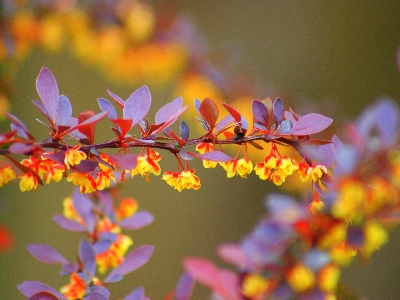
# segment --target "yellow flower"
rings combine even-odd
[[[16,178],[16,175],[14,171],[11,167],[11,166],[8,166],[8,165],[1,168],[0,169],[0,187],[1,187],[5,184],[6,184],[10,181]]]
[[[338,244],[337,244],[333,246],[330,250],[330,256],[333,262],[339,265],[344,267],[349,265],[353,260],[354,257],[356,256],[357,252],[353,247],[349,245],[345,242],[342,243]]]
[[[363,230],[365,239],[364,243],[361,249],[361,253],[364,257],[368,257],[375,251],[379,250],[379,248],[387,243],[389,238],[387,230],[383,228],[381,224],[374,220],[370,220],[365,224],[364,231]]]
[[[360,209],[362,205],[366,198],[366,191],[363,183],[356,180],[351,179],[347,179],[341,183],[339,187],[339,192],[337,198],[331,207],[331,211],[334,217],[341,218],[349,218],[353,220],[358,220],[363,213]]]
[[[323,165],[315,165],[308,169],[308,174],[311,178],[313,182],[315,182],[319,180],[325,172],[326,174],[327,172],[327,168]]]
[[[95,181],[96,183],[97,190],[104,190],[104,189],[109,187],[111,183],[111,180],[113,180],[115,184],[116,182],[116,180],[113,174],[108,172],[100,171],[102,172],[97,173],[97,177]]]
[[[265,162],[259,162],[255,167],[254,169],[257,176],[259,176],[260,179],[265,180],[270,179],[270,175],[272,174],[271,170],[268,168],[267,167]]]
[[[275,185],[280,186],[284,181],[285,183],[286,176],[283,170],[279,169],[276,169],[271,175],[271,179]]]
[[[96,187],[96,183],[93,178],[89,175],[85,173],[81,173],[78,172],[74,173],[68,174],[67,181],[72,183],[77,186],[80,186],[80,192],[83,193],[90,193],[96,191],[97,185]]]
[[[167,184],[177,189],[177,185],[178,179],[180,175],[176,172],[168,171],[166,171],[163,175],[162,179],[166,181]]]
[[[38,186],[38,180],[36,176],[35,176],[31,173],[24,173],[17,177],[21,179],[19,185],[20,189],[22,192],[29,191],[33,189],[36,190]]]
[[[108,268],[114,268],[118,266],[124,259],[124,257],[129,247],[133,244],[133,240],[128,236],[121,234],[117,234],[117,240],[111,245],[109,249],[101,253],[96,255],[96,261],[100,273],[103,274],[107,271]]]
[[[301,293],[305,292],[310,289],[315,285],[315,277],[313,271],[302,263],[298,263],[292,267],[289,271],[287,275],[287,281],[291,288],[297,293]]]
[[[201,154],[203,154],[211,151],[215,151],[215,148],[213,144],[211,143],[201,142],[196,146],[196,150]],[[203,164],[204,168],[214,168],[216,167],[218,163],[213,161],[205,160],[203,160]]]
[[[270,286],[270,282],[265,278],[262,276],[258,274],[246,274],[243,279],[241,291],[243,295],[247,298],[252,299],[260,299],[260,296],[264,295],[267,291]]]
[[[125,198],[120,202],[119,207],[115,212],[117,219],[122,219],[127,218],[131,216],[137,211],[138,207],[138,203],[132,198]]]
[[[336,290],[340,277],[340,269],[337,265],[333,264],[329,264],[325,266],[320,270],[319,275],[318,285],[321,291],[326,292],[333,292]]]
[[[77,145],[72,148],[69,148],[66,152],[64,162],[67,168],[70,169],[70,166],[77,165],[83,160],[84,160],[88,157],[87,156],[84,152],[79,150],[80,149],[80,145]]]
[[[273,169],[277,168],[278,159],[277,158],[275,154],[271,154],[267,156],[266,156],[264,160],[266,168]]]
[[[247,175],[251,173],[253,169],[253,165],[251,161],[247,158],[242,158],[237,161],[237,165],[236,169],[238,174],[243,178],[247,178]]]
[[[231,178],[236,175],[237,169],[237,161],[234,159],[233,159],[228,162],[220,162],[220,165],[225,169],[223,170],[227,171],[227,177],[230,178]]]
[[[300,176],[300,180],[303,182],[305,182],[309,179],[309,175],[310,176],[308,171],[310,167],[309,166],[305,161],[302,161],[298,166],[297,172]]]
[[[201,185],[198,176],[194,175],[194,169],[190,170],[182,171],[178,178],[177,183],[177,188],[179,192],[183,189],[189,189],[193,188],[195,190],[199,189]]]
[[[44,175],[44,177],[46,184],[49,184],[51,181],[52,180],[56,182],[59,182],[62,178],[65,172],[65,166],[61,164],[56,163],[52,163],[49,168],[48,172]]]

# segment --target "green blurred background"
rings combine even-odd
[[[394,56],[400,43],[400,1],[204,1],[170,1],[191,16],[213,50],[230,41],[242,50],[244,65],[257,74],[260,81],[284,91],[292,98],[291,108],[309,112],[318,107],[318,113],[333,117],[337,125],[341,120],[352,119],[366,105],[381,95],[388,95],[399,101],[400,84]],[[133,195],[139,202],[141,208],[152,212],[157,220],[150,227],[131,233],[136,246],[152,243],[157,248],[149,264],[128,276],[120,283],[109,286],[114,299],[121,298],[136,286],[144,285],[147,295],[153,299],[160,299],[173,288],[182,271],[181,260],[187,255],[203,256],[222,264],[215,254],[216,246],[222,242],[236,242],[251,229],[263,211],[262,200],[265,194],[276,190],[270,183],[259,180],[252,174],[247,180],[238,178],[226,179],[223,169],[206,170],[194,163],[203,187],[197,191],[188,190],[179,193],[169,187],[158,177],[152,177],[150,183],[139,177],[127,181],[123,187],[123,195]],[[64,183],[41,187],[35,192],[21,193],[15,183],[6,186],[0,190],[2,208],[0,221],[13,229],[16,239],[14,251],[0,256],[0,299],[23,299],[15,287],[25,280],[40,280],[56,288],[66,284],[66,278],[58,277],[59,267],[39,263],[29,255],[25,248],[27,243],[42,243],[52,245],[72,261],[76,256],[80,235],[61,230],[52,222],[51,217],[62,210],[61,200],[72,193],[72,185]],[[48,66],[57,79],[61,93],[66,94],[74,104],[74,116],[81,110],[97,109],[96,97],[107,97],[106,88],[126,98],[138,86],[129,86],[106,81],[89,67],[77,61],[66,52],[55,56],[36,51],[31,54],[18,71],[17,78],[18,91],[12,101],[13,111],[41,138],[40,126],[33,120],[40,115],[33,108],[29,100],[36,98],[35,79],[42,65]],[[400,230],[395,230],[388,245],[374,255],[368,265],[354,264],[343,272],[342,280],[370,299],[399,299],[400,291]],[[169,94],[159,91],[153,94],[154,107],[161,107],[164,102],[174,100]],[[196,299],[207,299],[207,291],[196,286]],[[163,170],[176,165],[166,157],[160,162]],[[103,138],[109,137],[107,123],[99,132]],[[310,107],[302,107],[305,98],[310,101]],[[185,115],[184,119],[191,121],[194,117]]]

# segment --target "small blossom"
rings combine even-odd
[[[77,165],[79,165],[81,161],[86,159],[88,157],[87,156],[84,152],[79,150],[80,149],[80,145],[77,145],[72,148],[69,148],[66,152],[64,162],[67,169],[70,169],[70,166]]]
[[[315,165],[308,169],[308,173],[312,180],[314,182],[318,181],[322,176],[325,173],[327,173],[327,168],[323,165]]]
[[[388,233],[378,222],[373,220],[368,220],[364,227],[364,236],[365,238],[364,243],[361,248],[361,253],[364,257],[368,257],[374,252],[380,249],[380,247],[384,245],[388,242],[389,238]]]
[[[190,170],[182,171],[178,178],[177,183],[177,190],[180,191],[183,189],[189,189],[193,188],[195,190],[199,189],[201,185],[200,180],[198,176],[194,175],[194,168]]]
[[[265,180],[270,179],[270,175],[272,174],[271,169],[270,169],[267,167],[265,162],[259,162],[254,168],[256,175],[259,176],[260,179]]]
[[[83,193],[90,193],[96,191],[97,187],[95,181],[89,174],[76,172],[77,173],[72,173],[68,175],[67,180],[68,182],[72,182],[75,186],[80,186],[80,192]]]
[[[282,170],[286,176],[291,175],[292,175],[294,171],[295,171],[299,168],[298,163],[294,160],[288,157],[289,156],[284,156],[279,159],[277,163],[277,168]]]
[[[201,154],[203,154],[211,151],[215,151],[215,148],[213,144],[211,143],[201,142],[196,146],[196,150]],[[206,168],[214,168],[216,167],[218,163],[213,161],[205,160],[203,160],[203,167]]]
[[[59,182],[62,178],[65,172],[65,166],[61,164],[55,163],[51,163],[48,172],[45,174],[44,179],[47,185],[48,184],[51,182],[52,179],[55,182]]]
[[[243,279],[242,287],[241,291],[243,295],[247,298],[252,299],[258,299],[262,296],[267,292],[270,285],[269,281],[262,276],[258,274],[246,274]]]
[[[121,219],[127,218],[131,216],[137,211],[138,207],[138,205],[136,201],[132,198],[124,198],[120,203],[118,209],[116,209],[115,213],[117,218],[120,220]]]
[[[237,173],[243,178],[247,178],[247,175],[251,173],[253,169],[253,165],[251,161],[247,158],[242,158],[238,160],[237,165]]]
[[[108,172],[100,171],[102,172],[97,173],[97,176],[95,180],[97,190],[103,190],[106,188],[110,187],[111,181],[112,179],[116,184],[116,180],[113,174]]]
[[[86,285],[84,280],[76,273],[72,273],[71,277],[70,278],[70,284],[64,285],[64,286],[60,288],[60,292],[69,300],[76,299],[82,299],[85,293],[86,289]]]
[[[304,161],[302,161],[299,165],[297,171],[297,172],[300,176],[300,180],[304,182],[305,182],[309,179],[309,175],[310,176],[308,171],[309,169],[309,165]]]
[[[223,170],[227,171],[227,177],[230,178],[231,178],[236,175],[237,171],[237,161],[234,159],[233,159],[228,162],[220,162],[220,165],[225,169]]]
[[[1,187],[5,184],[6,184],[10,181],[16,178],[16,175],[14,171],[11,167],[11,166],[8,166],[8,165],[1,168],[0,169],[0,187]]]
[[[326,292],[333,292],[336,290],[338,283],[340,279],[340,269],[337,265],[333,264],[328,264],[321,269],[318,276],[318,285],[320,290]]]
[[[148,154],[142,154],[138,156],[138,158],[136,168],[130,171],[132,177],[137,174],[141,174],[143,176],[148,176],[150,172],[151,173],[158,176],[161,172],[161,168],[159,164],[158,163],[161,159],[161,157],[158,152],[155,151],[151,149],[149,149]]]
[[[295,265],[294,265],[289,271],[287,275],[287,281],[292,289],[297,293],[301,293],[305,292],[310,289],[315,285],[315,277],[313,271],[309,268],[303,264],[299,263]]]
[[[277,168],[278,159],[275,154],[273,154],[271,153],[270,155],[266,156],[264,160],[266,168],[273,169]]]
[[[118,234],[117,239],[110,247],[109,249],[101,253],[96,255],[96,261],[99,269],[99,273],[103,274],[110,268],[114,268],[121,264],[124,259],[126,253],[128,249],[133,243],[132,239],[128,236],[122,234]]]
[[[330,250],[330,256],[333,262],[339,265],[344,267],[349,265],[353,260],[354,257],[356,256],[357,252],[354,247],[350,246],[347,242],[343,242],[342,243],[334,245]]]
[[[271,179],[275,185],[280,186],[284,181],[285,183],[286,176],[283,170],[279,169],[276,169],[271,175]]]
[[[167,184],[177,189],[177,184],[179,176],[180,176],[179,173],[170,171],[166,171],[163,175],[162,179],[166,181]]]
[[[36,190],[38,186],[38,178],[31,173],[24,173],[19,176],[20,180],[19,186],[21,191],[23,192],[33,190],[33,189]]]

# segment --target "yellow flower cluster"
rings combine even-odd
[[[192,170],[187,170],[180,172],[182,173],[168,171],[164,173],[162,179],[166,181],[168,185],[169,185],[180,192],[184,189],[192,189],[196,190],[200,188],[201,187],[200,180],[198,176],[194,175],[194,169],[190,169]]]

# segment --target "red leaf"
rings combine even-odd
[[[119,126],[120,130],[121,139],[122,137],[123,139],[132,127],[133,121],[132,119],[119,119],[121,118],[112,120],[113,123]]]
[[[125,103],[123,111],[123,119],[129,119],[133,120],[132,126],[136,125],[139,122],[146,116],[150,108],[151,104],[151,95],[149,90],[147,86],[143,86],[132,93]]]
[[[205,259],[199,258],[190,257],[185,259],[183,263],[185,270],[197,281],[203,285],[209,287],[213,287],[218,281],[218,275],[219,271],[217,267],[212,263]]]
[[[219,110],[216,104],[209,98],[205,98],[201,103],[199,107],[199,112],[203,118],[208,124],[211,130],[214,128],[219,116]]]
[[[333,120],[332,119],[319,114],[313,113],[302,116],[296,123],[295,123],[290,131],[291,134],[298,135],[309,135],[317,133],[322,131],[325,129],[331,124]]]
[[[239,125],[241,125],[241,121],[242,119],[241,115],[236,109],[229,105],[225,103],[222,103],[222,105],[226,108],[230,115],[232,115],[232,116]]]
[[[14,244],[14,239],[12,233],[7,227],[0,225],[0,253],[2,253],[11,250]]]
[[[86,126],[91,124],[96,123],[105,117],[108,113],[108,111],[104,112],[102,112],[97,114],[93,116],[81,123],[77,124],[77,125],[72,127],[65,131],[61,134],[60,138],[68,133]]]
[[[85,126],[82,126],[78,128],[78,131],[85,135],[88,139],[91,145],[92,144],[94,143],[95,125],[95,123],[92,123]],[[78,125],[89,119],[95,115],[96,114],[92,111],[91,110],[83,112],[82,112],[78,114]]]
[[[56,119],[57,111],[59,96],[59,92],[56,80],[53,75],[47,67],[42,67],[42,68],[36,80],[36,89],[39,96],[42,102],[48,113],[53,125],[54,125]]]
[[[108,94],[114,99],[121,108],[123,108],[125,104],[125,101],[122,99],[120,97],[109,90],[107,90]]]

